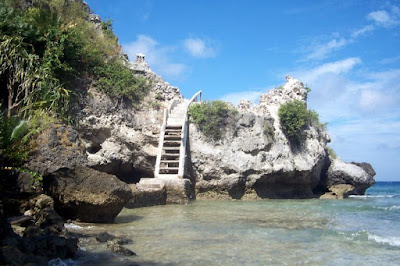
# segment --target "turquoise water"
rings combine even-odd
[[[354,197],[343,200],[275,200],[249,201],[199,201],[183,206],[172,205],[151,207],[131,210],[125,208],[117,218],[115,224],[103,225],[79,224],[84,232],[89,235],[104,231],[131,239],[134,242],[125,246],[136,252],[138,256],[130,260],[140,264],[205,265],[257,265],[264,264],[299,265],[303,264],[320,265],[350,264],[355,265],[400,265],[400,182],[397,183],[378,183],[367,191],[366,196]],[[128,258],[104,252],[105,245],[88,240],[81,241],[82,257],[74,263],[87,264],[129,264]]]

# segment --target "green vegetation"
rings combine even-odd
[[[274,127],[272,123],[266,122],[264,124],[264,135],[268,137],[272,140],[274,140],[275,137],[274,132]]]
[[[306,105],[302,101],[298,100],[294,100],[281,105],[278,111],[280,122],[284,131],[290,139],[299,141],[305,128],[310,125],[315,125],[318,129],[322,129],[326,125],[320,123],[318,113],[312,110],[307,110]]]
[[[120,61],[114,58],[112,59],[106,64],[101,65],[94,67],[94,72],[96,77],[98,78],[95,84],[96,84],[97,88],[107,93],[112,96],[117,97],[121,97],[126,98],[130,100],[135,103],[141,101],[147,92],[148,88],[146,85],[146,80],[139,78],[135,78],[130,70],[123,65]]]
[[[153,109],[159,110],[160,109],[162,105],[160,103],[156,102],[151,102],[151,105]]]
[[[336,159],[337,157],[336,153],[335,152],[331,147],[327,146],[324,148],[326,149],[328,153],[331,158]]]
[[[97,26],[88,21],[88,12],[79,1],[59,0],[0,0],[0,83],[1,135],[0,146],[5,163],[9,166],[17,166],[28,157],[29,140],[35,135],[39,133],[55,120],[70,121],[69,112],[69,107],[71,100],[75,95],[76,83],[82,79],[91,80],[98,89],[115,98],[126,99],[135,104],[139,103],[147,92],[148,85],[144,80],[136,78],[121,58],[118,40],[112,29],[112,22],[108,20]]]
[[[157,93],[156,97],[155,95],[155,99],[159,101],[163,101],[164,99],[164,98],[160,93]]]
[[[310,94],[311,90],[307,85],[305,88],[308,94],[309,92]]]
[[[233,118],[238,114],[237,110],[229,107],[227,103],[218,100],[212,101],[202,102],[198,104],[193,104],[189,109],[190,121],[198,125],[200,130],[206,137],[216,141],[221,139],[224,135],[224,131],[228,125],[228,119]]]

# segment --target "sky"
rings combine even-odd
[[[113,28],[125,52],[133,62],[137,52],[145,53],[149,66],[171,84],[179,87],[185,98],[189,98],[200,89],[203,93],[203,99],[210,100],[220,99],[237,104],[240,99],[247,99],[258,105],[260,95],[285,83],[286,73],[301,81],[311,88],[308,100],[308,107],[319,112],[321,122],[328,122],[328,131],[332,139],[330,145],[343,161],[370,162],[377,173],[375,180],[380,181],[400,181],[400,89],[400,1],[340,0],[301,1],[211,0],[193,1],[163,0],[87,0],[93,12],[113,21]]]

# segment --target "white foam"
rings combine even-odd
[[[382,210],[391,210],[389,211],[396,210],[400,210],[400,206],[395,205],[393,206],[387,207],[383,207],[377,206],[379,207],[374,207],[374,208]]]
[[[400,237],[384,237],[371,234],[368,234],[368,240],[372,240],[378,243],[383,244],[387,244],[391,246],[400,247]]]
[[[72,223],[70,223],[66,224],[68,223],[64,224],[65,228],[70,229],[81,230],[84,228],[80,226]]]
[[[351,195],[348,197],[353,198],[392,198],[396,196],[394,195]]]

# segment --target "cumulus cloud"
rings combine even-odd
[[[195,57],[204,58],[215,57],[217,54],[217,47],[216,42],[208,39],[194,38],[189,38],[185,40],[183,44],[186,51],[191,55]]]
[[[160,45],[157,41],[149,36],[145,35],[139,35],[136,41],[129,43],[123,45],[124,50],[129,56],[130,60],[134,60],[137,53],[144,53],[146,56],[146,60],[151,68],[156,72],[164,77],[174,79],[181,78],[187,68],[184,64],[180,63],[173,62],[172,55],[175,51],[177,47],[168,46],[164,46]]]

